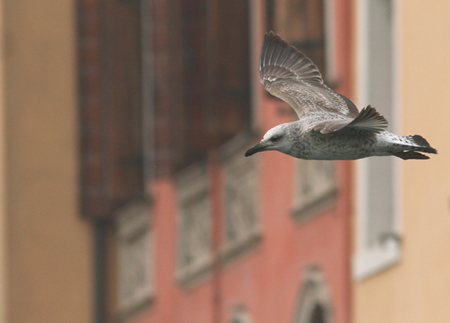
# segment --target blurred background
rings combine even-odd
[[[0,11],[0,322],[93,323],[257,323],[261,322],[330,323],[400,323],[449,322],[450,313],[450,155],[447,148],[450,135],[450,114],[448,92],[450,85],[450,2],[440,0],[36,0],[1,0]],[[272,29],[315,61],[329,87],[353,99],[360,108],[370,103],[390,121],[389,130],[404,135],[421,134],[440,152],[428,161],[400,161],[391,156],[353,162],[301,161],[273,151],[245,158],[243,153],[273,126],[296,118],[289,106],[266,93],[259,82],[258,61],[264,33]]]

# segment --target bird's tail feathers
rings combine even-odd
[[[404,160],[413,159],[430,159],[430,157],[420,153],[412,151],[402,151],[404,152],[399,152],[394,154],[394,156],[398,157]]]

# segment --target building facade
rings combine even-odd
[[[390,129],[400,134],[421,134],[440,152],[423,163],[392,160],[378,165],[359,162],[356,187],[355,230],[355,250],[353,258],[353,322],[387,322],[391,323],[408,322],[447,322],[450,314],[447,305],[450,301],[448,248],[449,214],[449,170],[447,144],[444,138],[448,137],[448,125],[450,121],[445,88],[450,83],[445,71],[450,67],[446,55],[450,48],[447,33],[449,22],[447,17],[450,7],[447,2],[394,1],[357,1],[355,13],[355,59],[356,65],[355,92],[361,105],[371,103],[384,108],[383,114],[389,115]]]
[[[0,1],[0,322],[174,322],[179,323],[234,322],[359,323],[448,322],[450,300],[448,247],[449,179],[449,156],[445,149],[450,115],[446,106],[448,40],[450,6],[445,1],[351,0],[233,0],[113,0],[43,1]],[[265,92],[260,83],[257,67],[264,31],[273,30],[307,54],[318,65],[328,85],[355,100],[360,107],[372,103],[390,122],[389,129],[399,134],[422,134],[440,153],[427,161],[402,161],[391,158],[375,158],[354,162],[302,162],[276,152],[266,152],[244,159],[244,151],[274,125],[295,119],[289,106]]]
[[[161,0],[157,1],[93,1],[79,1],[80,82],[82,135],[81,148],[81,189],[84,214],[96,223],[98,237],[104,246],[103,260],[98,263],[99,293],[103,317],[106,321],[141,322],[268,322],[348,323],[351,318],[351,162],[302,162],[276,152],[267,152],[244,159],[244,151],[252,145],[272,126],[295,119],[289,106],[265,92],[260,83],[257,67],[264,32],[273,29],[310,56],[320,68],[327,83],[338,91],[351,97],[352,1],[200,1]],[[122,173],[116,168],[119,162],[127,163],[128,173]]]
[[[448,199],[445,195],[447,167],[443,139],[449,114],[445,110],[445,30],[445,3],[437,6],[411,1],[222,1],[87,1],[48,3],[55,10],[47,11],[25,0],[2,4],[2,164],[2,217],[1,316],[5,322],[41,322],[121,320],[133,322],[268,322],[279,321],[312,322],[401,322],[446,321],[447,285],[446,242]],[[294,119],[288,106],[263,91],[256,68],[263,32],[274,29],[317,62],[328,84],[340,92],[358,98],[358,105],[374,104],[390,121],[390,129],[400,134],[421,133],[441,153],[427,162],[403,162],[392,158],[372,159],[350,164],[295,161],[278,153],[265,153],[245,159],[242,152],[273,125]],[[439,110],[439,118],[424,109],[426,105]],[[355,209],[353,231],[350,224],[352,205]],[[42,309],[51,303],[55,310]],[[352,254],[349,241],[354,237]],[[353,283],[351,291],[350,261]]]

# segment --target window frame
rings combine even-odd
[[[337,179],[337,163],[333,161],[309,160],[295,160],[295,189],[294,206],[292,214],[295,219],[301,222],[309,220],[324,211],[334,208],[337,200],[339,187]],[[326,172],[316,170],[319,167],[325,167],[333,174],[329,177],[322,175]],[[311,187],[310,193],[304,192],[305,184],[309,184]],[[308,168],[314,170],[308,173]]]
[[[260,185],[261,181],[260,174],[260,159],[258,155],[251,158],[243,158],[246,149],[252,145],[253,141],[251,135],[247,133],[241,133],[224,145],[221,150],[221,154],[223,173],[223,180],[222,191],[223,201],[222,240],[220,253],[222,260],[228,261],[252,249],[258,245],[262,237],[262,230],[260,218]],[[233,212],[228,205],[239,203],[242,199],[232,203],[226,203],[232,197],[228,196],[230,185],[239,196],[244,196],[245,202],[249,203],[253,213],[253,226],[237,228],[238,236],[233,239],[228,239],[227,234],[228,217],[233,217]],[[240,177],[243,172],[253,180],[254,190],[239,190],[243,187],[236,186],[236,177]]]
[[[211,273],[214,257],[212,246],[213,232],[213,221],[211,209],[212,200],[209,191],[209,173],[205,164],[199,163],[189,167],[179,174],[176,179],[176,189],[178,209],[177,222],[177,234],[178,240],[176,258],[177,256],[175,277],[177,282],[185,288],[190,288],[200,280]],[[206,238],[204,249],[199,253],[188,263],[183,262],[187,255],[185,253],[187,244],[193,243],[189,240],[192,236],[190,231],[186,230],[186,221],[188,216],[195,216],[195,221],[205,221],[205,223],[198,225],[194,229],[201,230],[205,230],[204,234]],[[190,213],[189,206],[193,206],[199,208],[204,213],[196,214]]]
[[[402,213],[401,206],[402,197],[401,186],[401,175],[402,169],[400,160],[389,157],[381,157],[386,158],[383,162],[391,162],[392,172],[391,182],[393,195],[386,194],[386,199],[391,199],[392,207],[392,223],[391,232],[386,232],[386,238],[379,237],[380,243],[368,247],[368,236],[370,211],[368,205],[369,197],[369,179],[370,165],[368,160],[361,160],[357,161],[356,204],[356,251],[353,257],[352,271],[355,279],[362,280],[382,271],[398,263],[401,258],[401,217]],[[369,63],[370,23],[369,0],[358,1],[357,16],[358,33],[357,38],[357,64],[358,94],[359,102],[365,105],[369,104],[370,96],[369,89],[371,76],[369,70]],[[391,80],[392,84],[392,100],[390,123],[390,131],[395,132],[399,129],[401,99],[399,77],[400,62],[399,33],[399,5],[398,0],[390,0],[391,28],[390,32],[391,40],[391,51],[390,55],[392,60]]]

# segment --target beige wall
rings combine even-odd
[[[432,156],[430,161],[402,161],[402,229],[403,233],[402,258],[399,264],[361,282],[354,282],[354,323],[422,323],[426,322],[441,323],[450,322],[450,144],[450,17],[450,2],[445,0],[439,1],[408,0],[400,2],[400,40],[401,60],[400,64],[401,82],[401,134],[422,134],[440,153],[436,156]]]
[[[88,223],[79,219],[77,212],[77,132],[75,12],[75,2],[70,0],[12,0],[3,2],[4,33],[2,47],[6,51],[3,58],[4,70],[3,78],[5,94],[2,107],[3,109],[6,141],[0,157],[4,158],[6,173],[5,195],[6,207],[6,226],[7,274],[6,311],[8,317],[7,322],[38,322],[77,323],[92,322],[92,272],[91,229]]]

